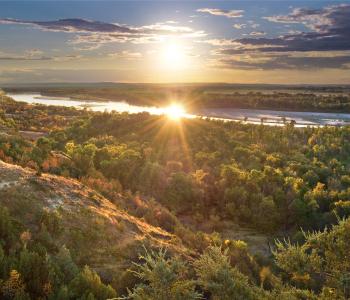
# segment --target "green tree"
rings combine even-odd
[[[188,268],[184,262],[178,258],[166,258],[166,250],[161,250],[157,253],[146,251],[145,255],[140,257],[142,264],[135,264],[137,270],[131,271],[144,282],[137,285],[133,290],[129,292],[128,298],[136,300],[151,300],[155,299],[160,300],[177,300],[184,299],[188,300],[195,299],[201,299],[201,294],[195,291],[195,281],[188,279]]]
[[[289,242],[276,242],[277,248],[274,253],[277,265],[283,270],[290,275],[293,282],[302,283],[307,286],[314,286],[317,282],[318,288],[330,289],[335,291],[338,296],[347,298],[350,297],[350,261],[347,256],[350,252],[350,218],[340,221],[338,225],[334,225],[331,229],[318,232],[305,233],[305,243],[301,245],[294,245]]]
[[[50,270],[49,262],[46,256],[42,256],[35,252],[32,252],[24,248],[20,253],[19,257],[18,266],[18,270],[22,276],[27,288],[27,291],[34,297],[44,297],[51,293],[51,290],[46,288],[50,285],[49,276],[49,268]]]
[[[190,208],[192,208],[195,203],[196,197],[196,191],[192,177],[185,173],[181,172],[179,173],[175,173],[171,175],[168,185],[166,188],[163,199],[166,204],[175,211],[179,212],[187,210]]]
[[[114,289],[109,285],[103,284],[98,274],[87,266],[85,266],[83,270],[78,274],[76,276],[71,282],[69,286],[70,297],[74,299],[84,299],[89,300],[87,299],[105,300],[109,298],[113,298],[116,297],[116,293]]]
[[[263,295],[262,292],[248,283],[248,278],[230,265],[229,258],[227,254],[227,249],[223,252],[220,246],[211,246],[194,262],[194,266],[198,280],[199,285],[211,295],[211,299],[216,300],[228,300],[235,299],[240,300],[259,299],[259,294]]]
[[[8,252],[10,248],[14,246],[19,234],[18,228],[19,227],[14,224],[16,224],[14,220],[10,215],[7,209],[1,206],[0,207],[0,246],[2,246],[4,250]]]

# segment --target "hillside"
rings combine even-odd
[[[129,266],[129,261],[137,258],[137,254],[141,251],[144,244],[150,247],[166,247],[171,251],[178,253],[186,254],[187,250],[178,241],[175,236],[159,228],[152,226],[141,220],[117,208],[109,201],[89,188],[74,180],[48,174],[36,175],[33,171],[0,161],[0,204],[7,207],[9,211],[19,219],[33,232],[37,231],[34,220],[42,210],[57,214],[64,229],[62,234],[55,240],[55,244],[60,245],[65,244],[72,252],[79,264],[87,264],[94,269],[104,277],[112,277],[114,273]]]
[[[290,123],[280,128],[196,119],[175,122],[163,117],[140,114],[96,113],[88,111],[19,103],[5,97],[1,103],[0,122],[0,217],[0,299],[37,299],[102,300],[125,296],[131,299],[242,299],[289,299],[349,299],[349,219],[338,222],[350,216],[349,127],[297,128]]]

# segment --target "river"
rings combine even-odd
[[[262,120],[265,125],[283,126],[285,122],[295,121],[297,127],[316,126],[323,126],[328,125],[337,126],[350,125],[350,114],[342,113],[305,112],[248,109],[222,108],[211,108],[209,109],[204,109],[195,114],[185,114],[185,117],[191,118],[198,117],[205,117],[227,121],[241,121],[253,124],[261,124]],[[17,101],[21,101],[29,103],[35,103],[47,105],[65,106],[79,108],[86,108],[95,111],[112,111],[134,113],[147,112],[154,115],[160,115],[165,114],[166,108],[159,107],[132,105],[126,102],[120,101],[87,101],[77,100],[66,97],[57,97],[43,96],[38,93],[8,93],[7,95]]]

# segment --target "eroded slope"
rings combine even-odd
[[[135,260],[143,245],[150,247],[166,247],[171,251],[187,255],[188,251],[175,236],[157,227],[152,226],[120,209],[93,190],[74,180],[48,174],[36,175],[33,171],[0,161],[0,204],[5,206],[19,219],[34,232],[39,229],[35,227],[34,222],[42,210],[54,212],[58,215],[64,231],[53,242],[57,244],[65,244],[72,252],[80,264],[88,264],[103,275],[108,276],[128,266],[131,260]]]

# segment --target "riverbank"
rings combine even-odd
[[[210,109],[199,109],[191,113],[186,114],[186,117],[192,118],[199,117],[225,121],[238,121],[253,124],[261,124],[275,126],[282,126],[288,123],[294,123],[297,127],[318,126],[341,126],[350,125],[350,114],[336,113],[293,111],[267,110],[255,109],[219,108],[212,108]],[[21,101],[29,103],[35,103],[47,105],[51,105],[73,107],[80,109],[89,109],[93,111],[110,111],[133,113],[147,112],[154,115],[160,115],[164,114],[165,107],[133,105],[125,101],[95,101],[92,99],[79,100],[66,97],[52,95],[48,97],[39,93],[24,93],[20,94],[14,93],[8,93],[7,95],[17,101]]]
[[[206,83],[192,84],[150,84],[128,83],[97,83],[81,84],[77,83],[67,84],[45,84],[5,87],[5,92],[16,93],[39,93],[46,97],[65,97],[76,100],[90,102],[125,101],[130,104],[138,106],[150,106],[161,107],[168,106],[170,102],[175,101],[187,107],[188,111],[192,113],[203,109],[246,109],[269,110],[296,112],[350,113],[350,86],[338,86],[274,85],[252,84],[248,85],[230,84],[210,84]]]

